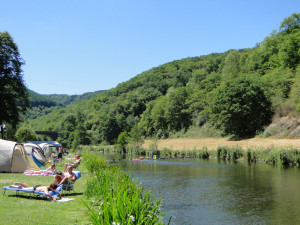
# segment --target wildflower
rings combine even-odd
[[[135,222],[135,219],[133,215],[131,215],[130,218],[132,222]]]

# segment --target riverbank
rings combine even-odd
[[[130,175],[120,170],[118,166],[109,164],[103,157],[96,153],[88,152],[81,152],[83,159],[83,163],[79,166],[82,176],[74,185],[74,193],[68,193],[63,198],[73,199],[72,201],[61,203],[51,201],[44,198],[29,195],[25,193],[20,193],[17,196],[15,192],[7,191],[5,195],[0,195],[1,208],[0,209],[0,221],[5,221],[5,224],[97,224],[101,225],[122,224],[151,224],[156,225],[163,224],[163,215],[160,209],[161,204],[161,200],[153,201],[150,195],[150,190],[145,191],[141,185],[131,179]],[[26,176],[22,173],[0,173],[0,188],[11,185],[15,182],[20,182],[32,187],[38,184],[47,185],[53,182],[53,176]],[[62,172],[64,163],[58,163],[57,169]]]
[[[279,148],[295,148],[300,149],[300,139],[286,139],[264,138],[256,138],[246,139],[234,141],[230,140],[227,138],[207,138],[199,139],[187,138],[182,139],[162,139],[154,141],[155,140],[146,140],[142,146],[143,148],[148,149],[155,147],[156,149],[161,150],[166,148],[172,150],[186,150],[201,149],[205,147],[209,150],[216,150],[220,146],[235,147],[239,147],[244,150],[247,150],[247,148],[270,148],[274,147]]]
[[[86,196],[91,200],[90,204],[86,203],[86,207],[88,208],[90,217],[94,224],[104,225],[117,224],[144,224],[163,225],[163,215],[160,209],[161,205],[161,200],[153,201],[150,195],[151,191],[147,191],[143,189],[142,185],[137,183],[137,181],[132,180],[130,175],[123,171],[116,165],[110,164],[101,156],[95,152],[84,151],[85,166],[91,175],[87,183]]]
[[[21,224],[90,224],[90,219],[87,214],[87,210],[81,201],[85,199],[84,194],[86,187],[86,183],[89,176],[88,173],[83,164],[79,166],[79,170],[81,171],[82,177],[76,181],[74,188],[74,193],[68,193],[62,198],[75,199],[71,201],[60,203],[51,201],[40,197],[32,196],[31,198],[29,194],[19,192],[19,195],[12,191],[6,191],[5,195],[2,194],[4,186],[8,186],[16,182],[21,182],[30,186],[34,186],[38,184],[43,185],[50,185],[53,181],[53,176],[26,176],[22,173],[0,173],[0,187],[1,191],[0,200],[1,204],[0,211],[0,220],[4,224],[8,225]],[[57,169],[61,171],[64,167],[64,163],[57,164]]]

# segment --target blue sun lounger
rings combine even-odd
[[[31,195],[29,196],[36,195],[41,195],[46,198],[47,198],[47,196],[44,192],[40,191],[36,191],[32,189],[25,189],[13,187],[8,186],[4,186],[6,187],[3,187],[4,191],[3,195],[5,195],[5,192],[8,191],[16,191],[16,195],[19,195],[21,191],[22,192],[28,193]],[[53,197],[57,197],[59,194],[59,192],[63,192],[69,191],[69,194],[72,189],[73,191],[74,182],[70,182],[68,183],[60,186],[55,190],[57,191],[49,191],[49,194],[53,196]],[[76,180],[80,178],[81,177],[81,173],[78,171],[72,171],[75,173],[76,179]],[[65,193],[61,193],[63,194]]]
[[[15,191],[17,196],[18,194],[19,196],[20,192],[22,192],[29,193],[31,197],[32,196],[34,195],[38,196],[42,195],[43,197],[47,198],[47,196],[44,192],[40,191],[36,191],[32,189],[25,189],[13,187],[8,186],[4,186],[6,187],[3,187],[4,191],[3,195],[5,195],[5,192],[8,191]],[[59,193],[59,191],[49,191],[49,194],[53,196],[53,197],[57,197]]]

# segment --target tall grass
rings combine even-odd
[[[128,174],[120,170],[120,168],[115,165],[111,165],[105,162],[105,161],[99,154],[91,152],[85,152],[84,157],[85,165],[88,170],[92,174],[90,180],[87,181],[87,187],[86,194],[90,200],[90,204],[86,203],[85,204],[90,213],[90,217],[94,224],[110,224],[163,224],[162,219],[162,215],[160,210],[161,200],[153,202],[150,195],[150,191],[144,191],[142,187],[137,182],[132,180]]]
[[[242,149],[243,148],[237,147],[239,146],[235,147],[219,146],[217,149],[217,157],[218,159],[229,160],[237,160],[243,157],[244,157],[244,153]]]
[[[161,158],[201,158],[205,159],[212,158],[217,158],[221,160],[244,160],[250,162],[264,162],[270,164],[281,164],[287,166],[295,166],[300,167],[300,150],[292,147],[288,148],[281,148],[273,146],[269,148],[264,148],[250,147],[245,150],[238,146],[231,147],[227,146],[218,146],[217,151],[207,150],[207,147],[203,147],[202,149],[184,150],[176,150],[165,148],[160,150],[156,148],[152,148],[148,149],[141,148],[129,149],[129,154],[132,154],[146,156],[150,158],[151,152]],[[113,151],[116,153],[110,146],[107,151]],[[90,147],[86,147],[87,151]]]

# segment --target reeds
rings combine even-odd
[[[86,207],[88,208],[90,217],[94,224],[117,224],[163,224],[162,219],[162,215],[160,210],[161,200],[153,202],[150,195],[150,191],[144,191],[141,185],[138,184],[137,181],[132,180],[128,174],[120,170],[120,168],[115,165],[111,165],[105,162],[103,158],[97,154],[88,152],[88,154],[84,154],[84,158],[86,167],[92,175],[90,180],[87,183],[87,187],[86,194],[91,200],[90,204],[85,203]]]

